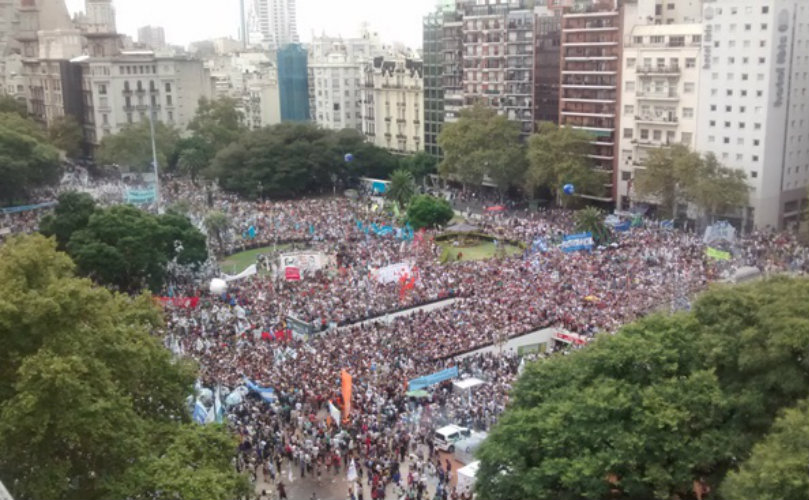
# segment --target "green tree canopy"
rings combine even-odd
[[[592,234],[594,241],[598,246],[609,242],[610,232],[605,222],[605,217],[603,212],[599,209],[595,207],[588,207],[577,211],[574,215],[576,230],[580,232],[588,232]]]
[[[478,453],[481,462],[476,489],[482,498],[652,499],[695,498],[695,483],[716,490],[728,471],[735,468],[769,429],[778,411],[809,395],[809,321],[804,309],[809,297],[809,280],[781,278],[739,287],[718,287],[699,297],[691,313],[649,317],[622,328],[619,334],[602,336],[584,350],[528,365],[513,389],[510,405]],[[744,495],[736,498],[759,498],[755,495]]]
[[[421,182],[428,174],[436,173],[438,161],[435,157],[423,151],[420,151],[412,155],[402,157],[399,161],[399,168],[409,171],[417,182]]]
[[[243,124],[244,117],[242,112],[238,110],[236,100],[229,97],[223,97],[213,100],[202,97],[199,101],[195,115],[188,126],[188,130],[192,132],[194,136],[203,140],[210,148],[212,156],[230,144],[237,141],[241,135],[247,131],[247,127]]]
[[[25,102],[17,99],[9,95],[0,95],[0,114],[5,113],[9,113],[16,114],[23,118],[27,118],[28,116],[27,107]]]
[[[0,248],[0,478],[18,499],[87,499],[144,498],[233,499],[247,492],[248,480],[236,474],[228,461],[237,443],[220,428],[192,426],[185,399],[193,390],[196,368],[184,360],[175,360],[150,332],[162,320],[150,297],[113,294],[73,275],[74,265],[66,255],[55,250],[55,242],[38,235],[13,239]],[[159,464],[163,475],[143,473],[153,464]]]
[[[657,198],[663,217],[677,217],[677,206],[682,203],[691,202],[695,203],[705,217],[720,215],[747,204],[749,196],[749,189],[746,183],[746,175],[743,171],[728,169],[720,164],[714,155],[710,153],[703,158],[680,143],[669,147],[659,148],[649,153],[644,164],[644,168],[636,174],[635,187],[640,198]]]
[[[448,201],[443,199],[428,195],[419,195],[412,198],[407,211],[407,216],[410,223],[415,229],[440,227],[444,225],[450,221],[454,215],[454,212]]]
[[[48,128],[48,133],[51,143],[57,148],[65,152],[65,155],[70,158],[79,158],[83,151],[83,147],[84,137],[82,127],[78,121],[72,115],[66,115],[56,119]]]
[[[150,126],[147,119],[139,123],[126,126],[118,133],[103,138],[96,153],[96,162],[107,165],[116,164],[140,172],[149,172],[152,168],[152,155]],[[179,134],[177,130],[160,122],[155,122],[155,139],[157,158],[161,170],[168,168],[168,160],[174,151],[179,140]]]
[[[776,419],[771,431],[766,437],[755,445],[749,459],[745,461],[739,470],[729,473],[720,490],[724,498],[731,499],[754,498],[758,500],[802,500],[809,499],[809,400],[804,399],[797,406],[786,409],[784,413]]]
[[[588,155],[593,154],[592,136],[586,132],[569,127],[560,127],[548,121],[539,124],[538,132],[530,137],[527,154],[529,166],[525,179],[528,192],[532,197],[538,188],[546,188],[554,197],[558,205],[562,205],[567,198],[563,193],[563,185],[572,183],[578,193],[589,194],[600,194],[599,189],[603,190],[603,177],[593,170],[594,162]]]
[[[445,124],[438,139],[439,144],[444,152],[444,158],[439,167],[440,174],[445,178],[452,178],[468,184],[480,185],[486,176],[490,177],[502,193],[514,186],[519,186],[522,182],[525,170],[525,154],[520,139],[519,125],[488,107],[478,104],[472,107],[463,109],[457,122]]]
[[[351,185],[362,175],[385,178],[397,166],[397,160],[389,152],[365,142],[360,134],[354,130],[331,131],[306,123],[284,123],[243,134],[238,140],[219,152],[205,174],[210,178],[218,179],[222,189],[255,198],[261,194],[277,198],[288,198],[310,193],[316,193]],[[355,158],[351,163],[343,159],[348,152]]]
[[[34,122],[16,113],[0,113],[0,184],[0,202],[7,204],[27,201],[32,191],[36,189],[57,184],[62,173],[58,151],[49,143],[43,130]]]
[[[47,236],[55,236],[59,250],[66,250],[68,242],[73,233],[88,226],[90,216],[96,211],[96,203],[90,194],[71,191],[60,194],[53,214],[45,215],[40,224],[40,232]]]
[[[413,175],[409,171],[402,169],[398,169],[391,174],[390,183],[386,192],[386,197],[398,203],[402,206],[406,206],[409,202],[416,192],[416,185]]]

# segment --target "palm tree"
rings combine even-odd
[[[204,220],[204,225],[209,238],[210,239],[215,239],[220,252],[224,250],[224,240],[223,236],[230,224],[230,222],[226,214],[220,211],[213,211],[208,214]]]
[[[405,206],[416,193],[416,184],[413,176],[409,171],[402,169],[397,169],[390,175],[390,183],[387,190],[387,197],[391,200],[398,202],[400,206]]]
[[[596,245],[600,245],[606,243],[609,239],[609,230],[604,221],[604,214],[600,209],[590,206],[576,212],[574,217],[576,230],[580,232],[588,232],[592,234],[593,240]]]
[[[207,159],[205,154],[202,150],[195,148],[188,148],[182,150],[177,161],[177,164],[183,173],[190,175],[192,181],[196,186],[197,182],[197,177],[201,170],[207,166]]]

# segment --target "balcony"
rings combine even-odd
[[[384,121],[389,123],[390,121],[391,123],[391,118],[390,116],[386,116],[384,119]]]
[[[403,119],[401,118],[396,120],[397,124],[406,124],[406,119]]]
[[[681,71],[679,66],[641,66],[636,68],[636,72],[641,75],[662,75],[679,76]]]
[[[408,140],[407,139],[407,136],[404,134],[397,134],[396,136],[397,140],[404,141]]]
[[[676,126],[678,123],[678,118],[673,115],[644,115],[640,116],[636,115],[635,118],[636,122],[641,123],[649,123],[653,124],[662,125]]]
[[[636,97],[641,100],[655,100],[674,101],[679,100],[679,96],[676,92],[672,91],[668,92],[658,92],[636,91]]]

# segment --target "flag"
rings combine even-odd
[[[717,260],[731,260],[731,253],[727,252],[716,249],[712,247],[706,247],[706,255],[710,258]]]
[[[207,417],[207,412],[204,406],[198,399],[195,404],[194,409],[192,415],[192,419],[199,424],[204,424]]]
[[[400,210],[398,202],[394,201],[393,206],[393,211],[394,215],[398,218],[400,217]]]
[[[347,473],[347,481],[349,482],[353,482],[357,480],[358,476],[355,463],[353,459],[352,459],[349,466]]]
[[[263,387],[259,386],[246,377],[244,377],[244,381],[247,388],[252,391],[258,393],[261,398],[265,401],[270,403],[274,401],[274,389],[267,387]]]
[[[285,269],[285,279],[288,281],[301,281],[301,276],[300,269],[296,267],[292,266],[287,266]]]
[[[341,420],[341,415],[339,409],[335,406],[333,404],[330,400],[328,403],[328,408],[329,414],[331,417],[335,422],[335,423],[339,425]]]
[[[214,405],[214,418],[216,423],[222,423],[224,419],[224,408],[222,404],[221,397],[221,386],[217,385],[215,392]]]
[[[660,227],[663,229],[673,229],[674,227],[674,221],[672,220],[665,220],[660,222]]]
[[[347,421],[349,417],[351,409],[352,381],[352,376],[345,370],[341,370],[341,392],[343,399],[343,419]]]

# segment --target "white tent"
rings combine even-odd
[[[473,491],[476,475],[480,465],[480,461],[475,461],[457,470],[457,487],[458,491],[462,492],[466,490]]]

